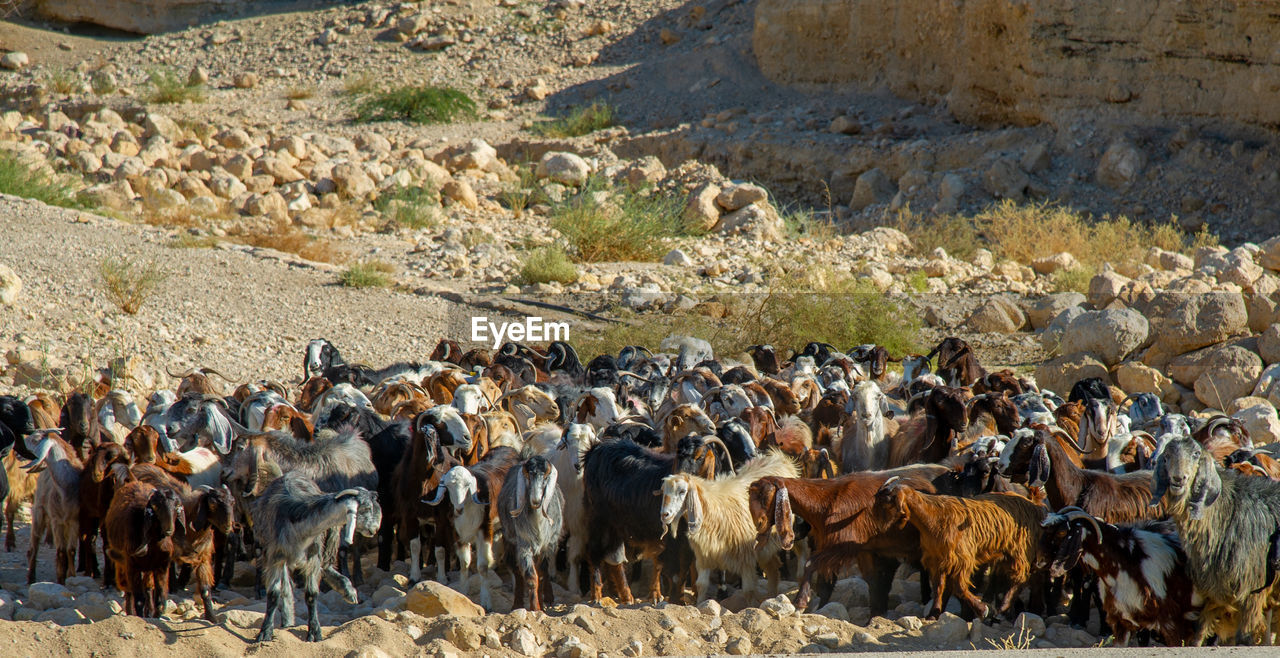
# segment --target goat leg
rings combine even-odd
[[[633,604],[635,600],[630,589],[626,578],[623,564],[610,564],[606,563],[605,567],[608,571],[608,576],[612,587],[618,597],[618,602],[622,604]]]
[[[518,565],[513,570],[514,591],[513,596],[512,611],[525,606],[526,571]]]
[[[550,605],[554,604],[554,594],[552,585],[553,581],[548,575],[548,571],[545,563],[542,563],[541,570],[539,574],[540,594],[540,606]]]
[[[273,640],[274,634],[274,629],[279,612],[280,600],[280,594],[278,585],[272,587],[268,592],[266,598],[266,610],[260,631],[254,642],[264,642]]]
[[[603,590],[602,575],[600,566],[596,564],[590,564],[588,570],[590,573],[589,598],[594,603],[598,603],[603,597]]]
[[[204,618],[214,625],[218,623],[213,607],[213,603],[211,599],[210,587],[202,584],[198,586],[200,598],[204,607]]]
[[[318,583],[318,576],[312,575],[307,578],[306,587],[304,594],[304,598],[308,608],[308,630],[305,640],[309,642],[320,642],[322,639],[322,634],[317,603]]]
[[[389,523],[385,523],[379,528],[378,537],[378,548],[377,567],[383,571],[390,571],[393,553],[393,548],[395,541],[395,524]],[[388,500],[385,496],[382,500]]]

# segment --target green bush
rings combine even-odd
[[[146,101],[153,103],[170,103],[199,102],[205,99],[205,87],[201,85],[192,85],[175,71],[171,69],[155,69],[148,74],[150,90]]]
[[[357,288],[388,287],[393,283],[391,276],[395,273],[394,267],[385,261],[375,260],[362,260],[348,265],[339,276],[339,281],[343,286]]]
[[[419,186],[401,187],[381,195],[375,201],[373,205],[375,210],[395,223],[417,229],[434,227],[438,222],[437,209],[440,205],[439,195],[432,185],[426,184]]]
[[[529,131],[536,135],[551,138],[566,138],[586,135],[615,125],[615,111],[613,107],[604,103],[593,103],[589,106],[573,108],[563,117],[535,123]]]
[[[157,288],[168,278],[168,273],[152,261],[143,262],[126,257],[108,257],[100,262],[99,269],[101,289],[111,302],[127,314],[134,315]]]
[[[0,150],[0,193],[38,200],[50,205],[72,208],[84,208],[88,206],[78,196],[70,184],[55,177],[33,169],[11,152]]]
[[[449,123],[459,119],[471,119],[477,117],[477,105],[465,92],[449,87],[406,87],[370,93],[356,104],[355,120],[362,123],[384,121],[403,121],[421,124]]]
[[[575,251],[578,262],[656,261],[664,254],[663,239],[690,234],[682,215],[683,205],[679,199],[655,193],[646,194],[644,190],[635,191],[607,186],[598,179],[592,179],[576,193],[553,207],[551,226],[561,233]],[[597,192],[608,193],[602,203],[597,197]]]
[[[554,245],[537,249],[529,253],[522,265],[520,272],[520,279],[525,284],[557,282],[568,284],[578,281],[579,275],[578,269],[561,246]]]

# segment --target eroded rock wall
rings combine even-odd
[[[1218,117],[1267,126],[1280,125],[1280,7],[1271,2],[1219,0],[954,0],[758,0],[752,46],[765,75],[780,83],[885,87],[901,97],[927,102],[945,101],[958,117],[965,121],[1029,124],[1050,120],[1057,111],[1105,107],[1149,117]]]
[[[179,30],[195,24],[221,11],[246,5],[245,0],[35,0],[35,7],[38,13],[48,18],[69,22],[86,22],[133,33],[150,34]]]

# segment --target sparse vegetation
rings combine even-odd
[[[308,85],[295,85],[286,90],[285,97],[292,100],[302,100],[311,98],[315,96],[316,92],[315,87]]]
[[[53,70],[49,75],[49,84],[51,89],[56,93],[63,95],[71,95],[76,93],[80,90],[82,82],[80,77],[74,70],[62,68]]]
[[[71,185],[55,176],[30,166],[12,152],[0,150],[0,193],[38,200],[46,204],[70,208],[86,208],[87,206],[77,194]]]
[[[509,184],[498,196],[499,201],[514,213],[516,218],[522,217],[524,212],[529,206],[539,203],[547,203],[549,200],[539,186],[534,169],[532,165],[516,166],[514,168],[519,178],[518,182]]]
[[[921,269],[916,269],[906,276],[906,283],[909,289],[915,292],[920,293],[926,292],[929,289],[927,273]]]
[[[219,240],[215,237],[210,235],[198,235],[182,232],[166,245],[172,248],[184,249],[193,248],[210,248],[215,247],[219,244]]]
[[[204,85],[192,85],[174,70],[170,69],[156,69],[148,73],[150,91],[147,96],[147,101],[153,103],[174,103],[199,102],[204,100],[206,91]]]
[[[440,205],[439,193],[428,182],[420,186],[401,187],[379,196],[373,205],[375,210],[394,223],[415,229],[432,228],[438,224],[440,216],[438,212]]]
[[[615,110],[611,105],[597,102],[587,106],[571,108],[565,116],[547,121],[535,122],[530,130],[535,135],[552,138],[566,138],[586,135],[615,125]]]
[[[525,284],[557,282],[567,284],[577,281],[579,277],[579,271],[562,246],[553,245],[540,248],[530,252],[523,262],[520,272],[520,279]]]
[[[403,121],[421,124],[451,123],[456,120],[476,118],[477,114],[477,105],[465,92],[451,87],[417,87],[407,86],[390,90],[369,93],[357,103],[354,120],[361,123],[385,121]]]
[[[393,283],[392,276],[395,271],[394,267],[386,261],[376,260],[362,260],[349,264],[339,276],[339,281],[344,287],[361,288],[388,287]]]
[[[1153,246],[1168,250],[1183,252],[1199,246],[1217,244],[1216,237],[1206,232],[1187,237],[1172,222],[1148,225],[1135,222],[1125,217],[1093,219],[1064,207],[1047,204],[1018,204],[1006,200],[970,217],[955,215],[926,216],[907,211],[898,214],[897,228],[910,236],[918,253],[928,253],[941,246],[953,257],[968,258],[979,248],[988,248],[999,258],[1006,258],[1025,264],[1035,259],[1061,252],[1069,252],[1084,265],[1096,268],[1105,262],[1141,261],[1147,249]]]
[[[142,262],[122,255],[122,257],[108,257],[100,262],[99,271],[101,289],[110,301],[122,311],[131,315],[137,314],[144,303],[166,279],[168,275],[160,266],[151,261]]]
[[[308,260],[338,264],[344,263],[350,255],[329,239],[310,236],[289,224],[284,223],[269,230],[253,230],[230,236],[229,240],[256,247],[270,248],[289,253],[293,253]]]
[[[707,304],[723,309],[724,317],[705,317],[698,312],[667,315],[624,316],[624,322],[604,328],[579,345],[580,353],[615,353],[628,343],[654,347],[671,334],[691,335],[708,340],[719,355],[737,354],[751,344],[770,343],[780,347],[798,347],[810,341],[828,342],[841,348],[866,343],[883,344],[893,355],[922,351],[916,342],[920,326],[920,319],[900,302],[874,289],[870,284],[821,269],[781,276],[774,280],[768,293],[724,295],[708,300]]]
[[[598,179],[592,179],[577,192],[553,208],[551,226],[562,234],[575,251],[579,262],[628,261],[656,261],[664,252],[663,239],[690,234],[682,215],[682,201],[669,196],[609,187]],[[598,199],[598,192],[608,193],[603,202]]]
[[[788,239],[808,238],[817,242],[823,242],[837,236],[838,232],[834,226],[829,220],[819,217],[819,213],[807,208],[787,209],[782,214],[784,230]]]
[[[343,82],[343,94],[347,96],[361,96],[374,92],[377,87],[377,78],[371,73],[365,72],[344,77]]]
[[[1068,269],[1057,270],[1051,275],[1055,292],[1074,292],[1087,293],[1090,281],[1096,273],[1095,269],[1083,265]]]

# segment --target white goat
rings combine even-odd
[[[890,409],[887,397],[875,382],[861,381],[853,388],[851,400],[856,417],[853,423],[853,433],[845,437],[842,446],[842,469],[846,472],[853,472],[885,469],[888,462],[890,445],[886,438],[885,417],[893,413]]]
[[[744,596],[751,602],[757,601],[758,569],[763,570],[766,576],[770,595],[777,595],[780,541],[774,533],[769,540],[757,546],[757,534],[750,515],[747,492],[751,483],[761,478],[771,476],[793,478],[799,476],[795,464],[778,451],[771,451],[743,465],[735,475],[709,480],[686,474],[669,475],[663,479],[660,521],[674,536],[681,515],[687,520],[688,540],[695,557],[697,599],[700,603],[709,597],[711,570],[719,569],[738,574],[741,578]]]
[[[568,577],[567,585],[570,590],[582,594],[579,590],[579,574],[580,564],[585,558],[588,531],[583,503],[584,489],[582,477],[582,461],[587,452],[599,442],[596,432],[590,425],[574,423],[569,425],[563,432],[559,444],[548,456],[557,473],[557,484],[563,496],[564,504],[562,509],[563,531],[567,535]]]
[[[446,493],[453,508],[453,524],[456,536],[455,553],[459,561],[459,582],[465,583],[471,566],[472,546],[476,548],[476,571],[480,576],[480,587],[479,604],[487,610],[492,609],[492,597],[486,576],[494,562],[493,546],[491,540],[492,528],[485,528],[490,520],[487,511],[487,504],[478,498],[479,486],[476,478],[465,466],[455,466],[443,475],[433,498],[428,504],[440,504]]]

